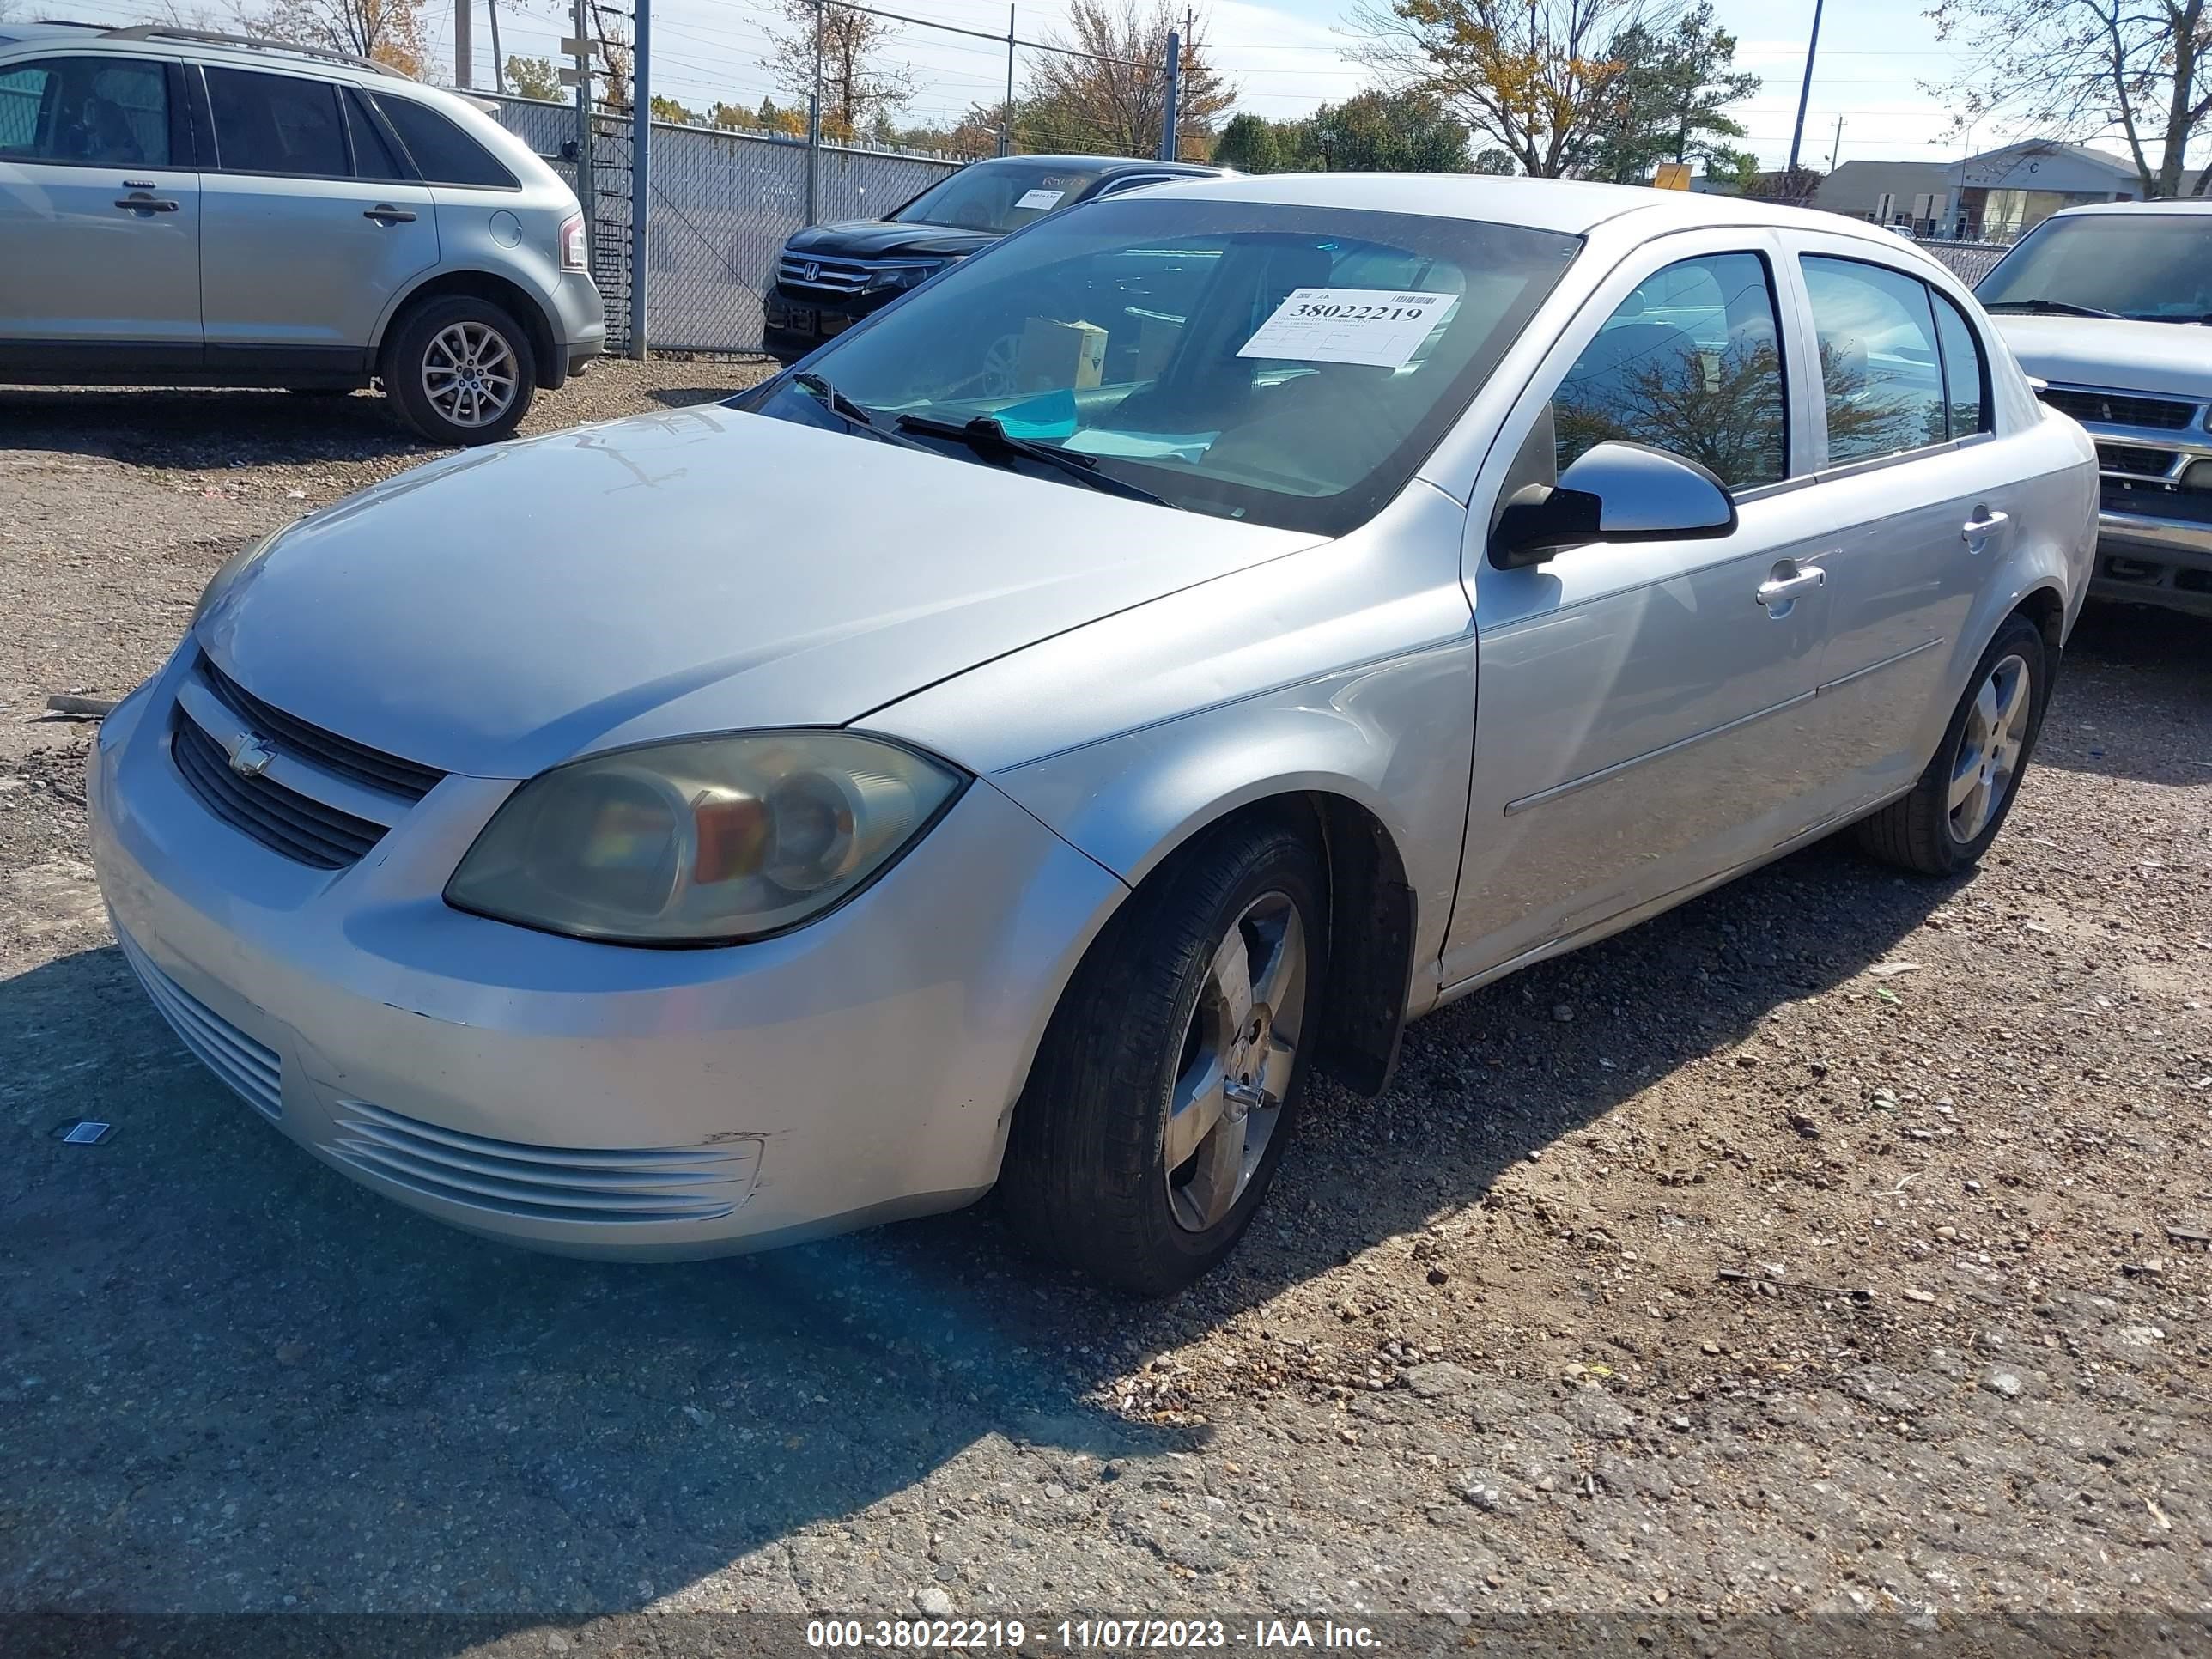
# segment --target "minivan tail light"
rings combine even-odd
[[[562,269],[567,271],[581,272],[587,268],[586,229],[584,216],[580,213],[571,216],[562,223],[559,234],[560,258]]]

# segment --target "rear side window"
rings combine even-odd
[[[52,58],[0,70],[0,159],[106,166],[167,166],[171,161],[169,111],[166,71],[161,64],[102,57]]]
[[[353,149],[357,176],[364,179],[378,181],[405,181],[410,177],[387,142],[359,94],[349,91],[343,100],[346,122]]]
[[[1779,482],[1787,473],[1787,401],[1774,303],[1765,261],[1751,252],[1729,252],[1686,259],[1651,274],[1624,299],[1571,368],[1553,399],[1553,415],[1561,469],[1600,441],[1625,441],[1658,447],[1708,467],[1733,491]]]
[[[1934,300],[1938,336],[1942,358],[1950,438],[1954,440],[1988,429],[1986,362],[1978,336],[1955,305],[1939,292]]]
[[[1839,466],[1943,442],[1949,436],[1949,417],[1931,291],[1917,279],[1881,265],[1808,255],[1802,262],[1816,331],[1826,413],[1829,464]]]
[[[212,112],[219,165],[225,171],[309,177],[343,178],[351,176],[351,162],[337,88],[331,83],[258,72],[210,67],[204,71]]]
[[[518,187],[518,180],[497,158],[442,114],[414,100],[395,96],[380,96],[376,103],[401,137],[424,183],[511,189]]]

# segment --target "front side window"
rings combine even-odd
[[[291,76],[210,67],[205,70],[220,167],[231,172],[326,178],[349,178],[352,169],[337,88],[329,83]]]
[[[981,162],[962,169],[893,212],[896,222],[931,224],[994,233],[1008,233],[1075,201],[1103,176],[1103,168],[1035,162]]]
[[[376,102],[401,137],[424,182],[434,185],[512,189],[519,183],[505,165],[441,112],[415,100],[394,95],[380,95]]]
[[[0,70],[0,158],[20,161],[166,167],[171,162],[167,71],[161,64],[100,56],[43,59]]]
[[[1599,442],[1624,440],[1662,449],[1705,465],[1734,491],[1781,481],[1787,471],[1787,394],[1779,349],[1777,313],[1765,261],[1754,253],[1734,252],[1697,257],[1668,266],[1641,282],[1611,314],[1567,373],[1552,403],[1560,468]]]
[[[1816,333],[1826,414],[1829,465],[1841,465],[1945,442],[1949,435],[1947,402],[1930,289],[1917,278],[1884,266],[1843,258],[1808,256],[1802,262]]]
[[[2049,219],[2029,234],[1976,288],[1976,298],[1990,311],[2114,316],[2139,320],[2198,324],[2212,318],[2212,214],[2152,212],[2101,213]]]
[[[1364,520],[1399,489],[1466,404],[1582,246],[1572,235],[1433,216],[1165,198],[1139,192],[1051,219],[973,258],[826,348],[809,368],[885,427],[904,416],[955,428],[985,416],[1008,434],[1088,458],[1086,470],[1155,494],[1174,507],[1334,535]],[[746,405],[781,417],[837,425],[817,396],[784,379]],[[937,433],[927,440],[957,458],[990,460]]]

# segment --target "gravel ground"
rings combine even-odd
[[[767,1257],[647,1269],[537,1258],[421,1223],[301,1156],[188,1060],[132,985],[104,927],[85,860],[82,726],[34,720],[46,690],[118,693],[156,665],[216,563],[253,534],[422,457],[375,399],[0,391],[0,1612],[477,1612],[545,1644],[629,1640],[641,1611],[1428,1613],[1661,1611],[1692,1634],[1776,1613],[1987,1614],[2212,1613],[2212,629],[2142,611],[2094,611],[2078,631],[2023,799],[1984,870],[1948,884],[1903,881],[1834,844],[1812,849],[1603,945],[1504,981],[1414,1028],[1395,1086],[1373,1103],[1325,1091],[1259,1224],[1224,1272],[1168,1304],[1134,1307],[1008,1258],[986,1209]],[[614,363],[540,404],[533,427],[720,395],[756,370]],[[79,1115],[117,1126],[94,1149],[50,1138]]]

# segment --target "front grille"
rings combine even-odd
[[[357,1170],[424,1195],[517,1218],[603,1224],[708,1221],[731,1214],[746,1200],[758,1166],[759,1142],[749,1137],[711,1146],[641,1149],[563,1149],[506,1141],[434,1126],[363,1101],[337,1102],[337,1137],[327,1150]]]
[[[381,751],[324,730],[278,710],[243,690],[202,653],[197,665],[199,678],[218,698],[252,729],[280,750],[337,775],[410,802],[419,800],[447,775],[439,770]]]
[[[2096,445],[2100,467],[2106,471],[2127,473],[2163,478],[2180,459],[2177,452],[2148,448],[2144,447],[2100,442]]]
[[[2189,427],[2197,416],[2198,405],[2195,403],[2097,389],[2049,387],[2038,393],[2044,402],[2082,422],[2164,429],[2179,429]]]
[[[156,1008],[195,1057],[256,1109],[272,1121],[283,1117],[280,1056],[207,1008],[160,969],[119,927],[115,929],[124,956]]]
[[[172,720],[172,753],[184,781],[210,811],[283,855],[314,867],[337,870],[356,864],[386,834],[386,827],[323,805],[264,776],[246,778],[233,769],[224,750],[179,708]]]
[[[805,255],[786,253],[779,257],[778,281],[785,286],[815,289],[838,295],[853,295],[865,290],[875,278],[875,270],[865,262],[832,258],[811,258]]]

